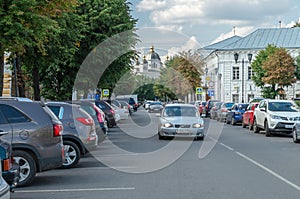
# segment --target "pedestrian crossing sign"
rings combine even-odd
[[[196,94],[202,94],[203,90],[202,87],[196,87]]]

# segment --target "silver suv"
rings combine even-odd
[[[300,111],[298,106],[293,101],[289,100],[278,100],[266,99],[261,101],[257,107],[254,112],[254,132],[257,133],[263,128],[266,132],[266,136],[269,137],[274,133],[291,134],[293,128],[295,124],[300,122]]]
[[[35,102],[28,100],[21,100],[17,98],[12,98],[8,99],[4,98],[0,98],[0,131],[8,133],[0,138],[12,143],[12,150],[15,163],[19,164],[20,168],[20,177],[18,186],[22,186],[30,184],[33,180],[37,172],[40,172],[60,167],[62,165],[64,153],[61,134],[63,129],[62,124],[46,105],[40,102]]]

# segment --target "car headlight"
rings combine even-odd
[[[271,119],[276,119],[281,120],[282,118],[280,116],[274,115],[270,115]]]
[[[164,127],[168,128],[173,127],[173,124],[167,122],[167,123],[164,124]]]
[[[194,125],[193,123],[193,128],[200,128],[202,125],[199,123],[195,123]]]

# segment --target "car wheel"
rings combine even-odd
[[[34,158],[27,152],[19,150],[15,150],[17,151],[13,151],[13,155],[15,163],[19,165],[20,169],[20,174],[19,179],[18,186],[24,186],[30,184],[33,180],[36,174],[36,166]]]
[[[70,141],[63,141],[63,143],[65,154],[65,159],[63,163],[62,168],[66,169],[74,167],[77,165],[80,159],[80,151],[78,147],[74,142]]]
[[[292,133],[293,135],[293,142],[295,143],[299,143],[300,141],[297,137],[298,137],[296,129],[294,128]]]
[[[270,129],[269,128],[267,120],[265,122],[265,133],[266,137],[270,137],[271,135]]]
[[[254,133],[259,133],[260,131],[260,129],[257,125],[256,119],[254,119],[254,126],[253,127]]]
[[[246,125],[243,118],[242,120],[242,128],[246,128]]]
[[[235,118],[233,116],[231,119],[231,125],[233,125],[234,126],[236,122],[235,123]]]
[[[253,125],[250,120],[249,118],[248,125],[249,130],[253,130]]]
[[[164,138],[164,136],[161,136],[159,132],[158,134],[159,140],[163,140]]]
[[[230,123],[228,119],[226,117],[224,120],[226,124],[229,124]]]

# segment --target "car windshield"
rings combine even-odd
[[[150,105],[161,105],[161,102],[151,102]]]
[[[226,108],[231,108],[232,107],[234,103],[225,103]]]
[[[184,117],[198,117],[199,115],[197,109],[193,107],[180,107],[175,106],[173,107],[166,107],[166,108],[163,113],[163,116],[166,117],[179,117],[177,116]]]
[[[296,105],[290,102],[269,102],[269,110],[272,111],[276,111],[293,112],[299,112],[299,107]]]

